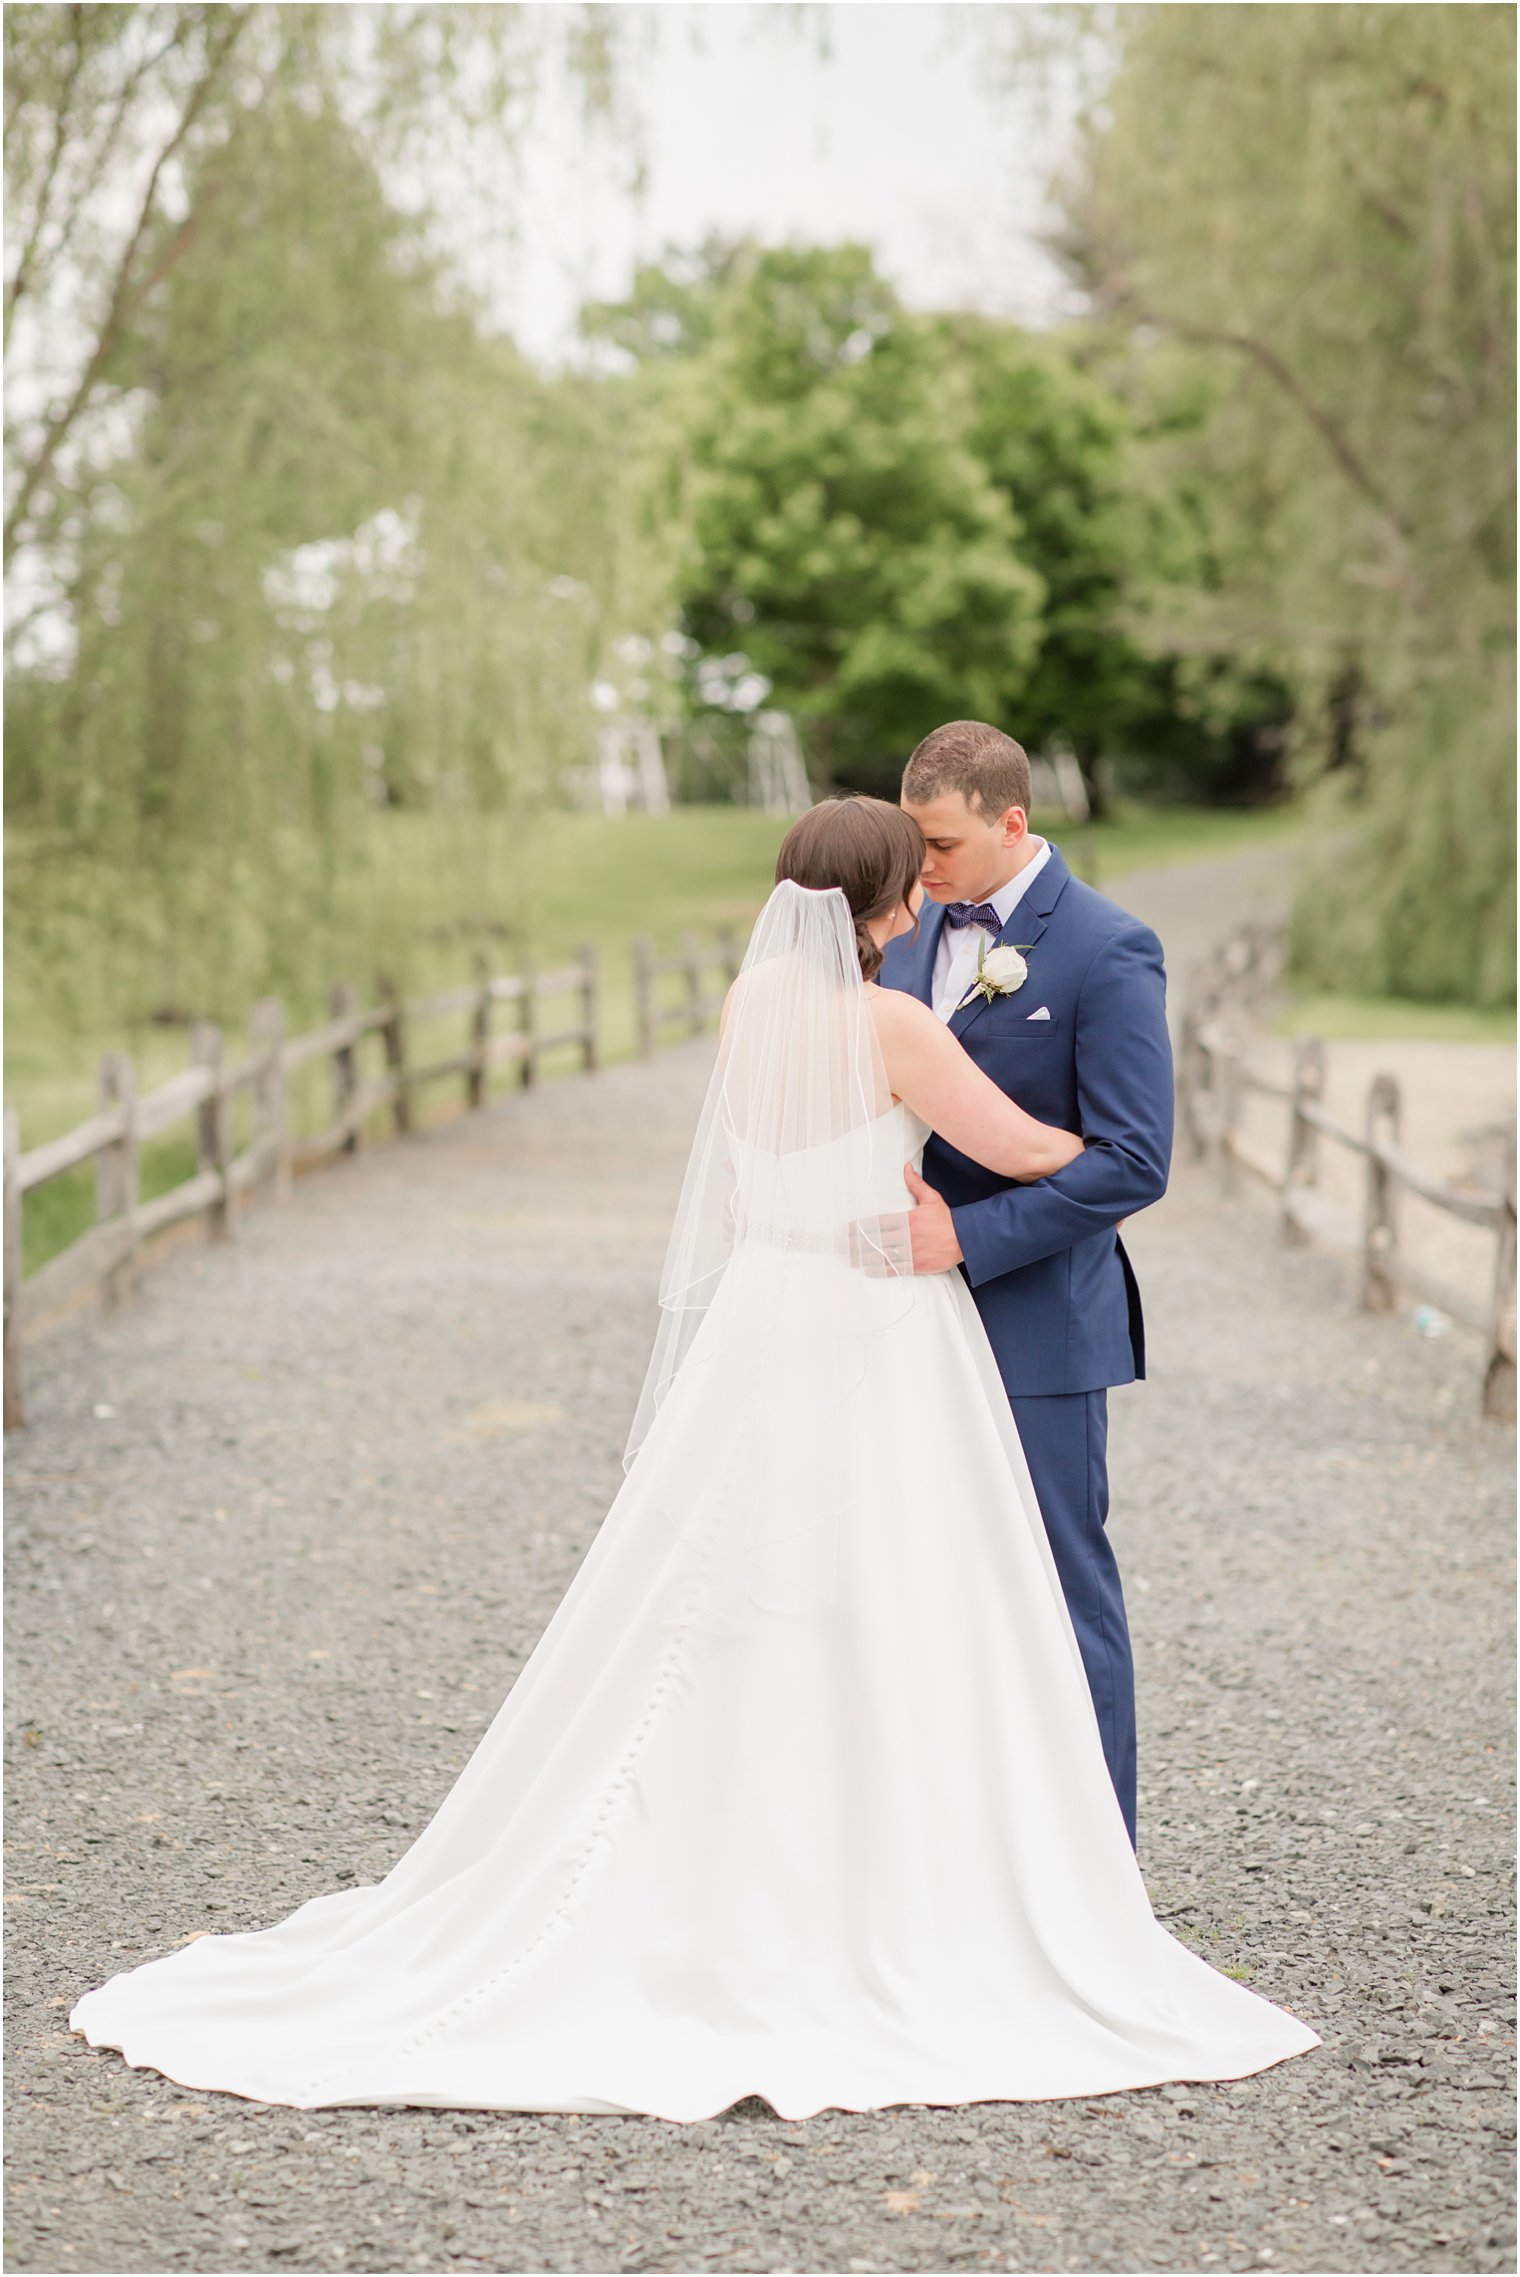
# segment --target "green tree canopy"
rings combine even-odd
[[[1102,351],[1078,329],[1045,338],[991,319],[907,313],[862,248],[772,250],[714,240],[640,271],[627,302],[586,312],[586,330],[639,367],[650,467],[647,510],[652,538],[663,538],[696,688],[726,701],[761,673],[802,723],[819,779],[893,792],[907,751],[939,719],[976,713],[1006,722],[1031,748],[1070,743],[1097,790],[1113,761],[1120,778],[1203,796],[1263,796],[1277,781],[1279,724],[1286,702],[1281,685],[1209,652],[1182,666],[1145,643],[1143,595],[1159,577],[1207,574],[1205,536],[1193,511],[1149,479],[1133,406],[1102,371]]]
[[[906,750],[936,718],[997,710],[1010,674],[1026,667],[1038,646],[1042,580],[1021,556],[1016,517],[967,443],[972,398],[931,323],[906,314],[862,247],[759,250],[725,261],[699,318],[688,309],[682,336],[695,344],[659,381],[653,516],[672,528],[673,582],[686,632],[709,659],[741,651],[803,725],[820,779],[894,791]],[[647,276],[635,297],[633,315],[668,301]]]
[[[1217,573],[1158,595],[1154,637],[1179,655],[1223,647],[1292,685],[1298,769],[1334,792],[1325,821],[1351,820],[1355,838],[1327,829],[1324,869],[1306,889],[1295,932],[1301,966],[1333,985],[1496,1002],[1514,993],[1514,16],[1507,7],[1354,5],[1126,9],[1111,19],[1118,56],[1066,195],[1068,250],[1104,316],[1125,338],[1136,399],[1166,400],[1190,360],[1206,386],[1206,416],[1157,433],[1156,472],[1203,501]]]
[[[1145,422],[1163,417],[1161,405],[1135,402],[1111,376],[1103,337],[1076,323],[1045,335],[984,317],[953,316],[941,322],[948,349],[970,384],[973,413],[967,441],[1016,514],[1022,551],[1045,585],[1039,645],[1031,666],[1006,684],[1003,713],[1032,750],[1062,741],[1072,746],[1097,797],[1113,777],[1131,790],[1228,802],[1268,799],[1281,789],[1281,749],[1290,700],[1281,680],[1217,646],[1180,658],[1149,634],[1154,596],[1179,582],[1191,589],[1211,580],[1213,560],[1207,521],[1186,491],[1155,481]],[[1170,424],[1198,417],[1183,397],[1164,409]]]

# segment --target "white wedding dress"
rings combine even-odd
[[[201,1938],[85,1994],[70,2026],[187,2086],[297,2107],[392,2104],[709,2117],[754,2094],[791,2120],[825,2109],[1089,2096],[1164,2082],[1241,2078],[1320,2044],[1308,2026],[1200,1960],[1155,1921],[1108,1776],[1087,1682],[1005,1394],[975,1306],[958,1272],[915,1281],[864,1269],[835,1212],[899,1223],[926,1126],[894,1105],[857,1116],[816,1145],[766,1152],[728,1124],[728,1269],[712,1278],[618,1497],[520,1676],[436,1816],[380,1883],[315,1897],[273,1928]]]

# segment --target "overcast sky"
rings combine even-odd
[[[445,230],[500,323],[533,358],[550,364],[577,356],[576,313],[586,298],[620,298],[638,262],[717,233],[820,243],[865,239],[910,305],[975,307],[1041,326],[1072,309],[1068,288],[1040,245],[1046,183],[1071,146],[1074,100],[1032,80],[1012,86],[993,61],[1005,8],[931,0],[845,0],[834,6],[784,6],[749,0],[701,0],[695,5],[617,5],[621,81],[642,124],[645,187],[632,194],[628,139],[586,129],[577,87],[561,69],[530,111],[515,177],[459,149],[452,183],[428,180],[450,218]],[[66,612],[31,613],[55,590],[57,569],[21,548],[5,582],[10,624],[33,617],[15,657],[66,662],[74,636]],[[14,415],[56,382],[21,327],[6,365]],[[92,427],[108,442],[123,411],[108,405]],[[128,218],[142,189],[124,172],[120,200]],[[69,316],[58,310],[56,332],[68,362]],[[509,219],[516,239],[508,250],[501,225]]]
[[[493,254],[486,281],[500,316],[530,354],[552,360],[572,352],[574,311],[585,297],[617,297],[629,284],[635,262],[713,231],[822,242],[866,238],[908,301],[921,306],[972,305],[1043,324],[1070,306],[1061,278],[1039,244],[1046,178],[1070,146],[1071,103],[1040,90],[996,85],[989,52],[997,10],[938,4],[854,4],[800,10],[706,0],[706,5],[620,9],[632,37],[626,62],[636,104],[645,122],[648,177],[643,199],[632,199],[613,148],[586,133],[569,92],[553,90],[530,131],[517,203],[523,240],[514,261]]]

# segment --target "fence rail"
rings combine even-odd
[[[598,1067],[602,985],[596,952],[588,945],[565,967],[498,974],[480,957],[472,980],[405,1000],[389,976],[377,981],[378,1004],[361,1008],[353,984],[336,980],[328,990],[328,1019],[316,1029],[288,1038],[280,1000],[261,998],[250,1015],[248,1052],[229,1064],[223,1032],[215,1022],[197,1021],[190,1031],[190,1067],[140,1096],[130,1055],[112,1051],[101,1056],[98,1111],[70,1131],[23,1152],[16,1110],[7,1107],[4,1120],[4,1429],[24,1423],[21,1355],[26,1331],[57,1306],[92,1288],[113,1308],[135,1291],[147,1238],[202,1215],[213,1238],[232,1238],[249,1195],[283,1198],[296,1172],[359,1149],[369,1117],[388,1109],[397,1135],[413,1129],[415,1099],[427,1086],[458,1079],[467,1109],[483,1105],[491,1071],[507,1064],[524,1088],[536,1083],[546,1053],[574,1046],[583,1072]],[[715,967],[731,980],[739,962],[734,934],[722,928],[713,947],[688,934],[677,956],[657,958],[641,941],[633,966],[641,1048],[648,1054],[672,1025],[694,1035],[709,1027],[723,1001],[705,985]],[[96,1222],[28,1278],[23,1275],[22,1219],[24,1196],[91,1161],[96,1167]],[[142,1199],[138,1157],[142,1143],[194,1117],[197,1166],[191,1175],[160,1196]],[[332,1115],[323,1130],[299,1136],[291,1127],[290,1077],[322,1061],[331,1065]],[[469,1015],[467,1048],[424,1061],[414,1054],[415,1035],[434,1021]],[[251,1093],[249,1143],[233,1151],[233,1103]],[[674,1012],[658,1003],[658,980],[677,970],[683,977],[683,999]],[[371,1035],[381,1038],[382,1069],[360,1076],[359,1051]]]
[[[1378,1072],[1368,1087],[1360,1130],[1336,1116],[1325,1106],[1326,1050],[1321,1038],[1297,1039],[1287,1082],[1263,1069],[1252,1056],[1254,1015],[1276,978],[1281,956],[1281,933],[1268,926],[1239,928],[1191,977],[1184,1011],[1178,1069],[1180,1124],[1194,1158],[1214,1160],[1228,1179],[1239,1164],[1277,1193],[1281,1236],[1288,1243],[1318,1240],[1359,1258],[1361,1303],[1370,1311],[1391,1312],[1406,1293],[1433,1304],[1486,1339],[1482,1409],[1492,1417],[1513,1421],[1516,1410],[1516,1148],[1514,1127],[1508,1133],[1503,1191],[1488,1197],[1452,1186],[1414,1159],[1400,1143],[1402,1098],[1395,1076]],[[1435,1274],[1400,1247],[1397,1198],[1402,1189],[1464,1224],[1492,1233],[1495,1246],[1490,1292],[1484,1301]],[[1331,1200],[1319,1187],[1322,1139],[1347,1150],[1363,1163],[1363,1195],[1360,1216]],[[1279,1161],[1240,1131],[1243,1102],[1253,1093],[1285,1102],[1289,1111],[1285,1154]]]
[[[467,1108],[483,1104],[491,1071],[505,1063],[530,1087],[548,1051],[577,1046],[586,1072],[599,1063],[600,970],[589,945],[569,966],[495,975],[481,958],[472,981],[404,1000],[390,978],[377,983],[378,1005],[360,1008],[352,983],[332,983],[325,1024],[289,1038],[280,1001],[266,997],[253,1008],[246,1056],[228,1065],[220,1027],[197,1021],[190,1034],[191,1067],[140,1097],[130,1056],[108,1051],[99,1062],[99,1110],[67,1133],[23,1152],[14,1108],[4,1118],[4,1337],[6,1430],[24,1422],[20,1356],[26,1330],[59,1305],[92,1288],[112,1307],[135,1290],[145,1241],[176,1224],[204,1215],[213,1238],[232,1238],[247,1197],[288,1195],[295,1172],[360,1148],[369,1117],[388,1108],[396,1134],[412,1129],[415,1098],[428,1085],[459,1078]],[[1318,1239],[1359,1256],[1363,1306],[1386,1312],[1411,1292],[1485,1337],[1484,1412],[1513,1419],[1516,1383],[1516,1157],[1511,1130],[1503,1194],[1488,1197],[1452,1187],[1410,1156],[1400,1143],[1401,1093],[1392,1074],[1373,1077],[1358,1130],[1324,1106],[1326,1050],[1319,1038],[1299,1039],[1287,1082],[1252,1058],[1252,1015],[1275,979],[1281,943],[1273,928],[1242,927],[1190,978],[1177,1071],[1181,1128],[1193,1155],[1252,1172],[1278,1195],[1281,1235],[1289,1242]],[[646,939],[634,943],[633,976],[640,1052],[651,1057],[666,1034],[698,1035],[712,1025],[740,959],[734,931],[723,927],[711,945],[688,933],[675,954],[657,955]],[[1494,1270],[1486,1303],[1435,1275],[1400,1248],[1397,1199],[1400,1190],[1495,1238]],[[96,1223],[30,1277],[23,1277],[22,1208],[25,1195],[92,1160],[96,1170]],[[193,1116],[197,1169],[169,1191],[144,1201],[138,1177],[141,1144]],[[289,1077],[322,1060],[331,1064],[332,1120],[316,1134],[295,1135],[289,1117]],[[1343,1147],[1365,1165],[1360,1219],[1319,1191],[1320,1141]],[[1240,1131],[1242,1102],[1254,1092],[1289,1107],[1286,1154],[1278,1161]],[[469,1014],[468,1048],[425,1062],[412,1056],[412,1037],[429,1022]],[[252,1094],[250,1141],[233,1151],[233,1104],[244,1091]],[[372,1034],[382,1038],[383,1070],[360,1079],[359,1049]],[[576,998],[579,1016],[546,1027],[542,1011]],[[499,1007],[511,1008],[512,1027],[496,1028]]]
[[[676,1029],[687,1035],[700,1034],[719,1011],[726,990],[737,975],[741,959],[735,930],[724,926],[716,930],[716,951],[706,948],[696,934],[683,935],[680,949],[672,955],[656,955],[650,942],[642,937],[633,944],[636,1001],[641,1055],[652,1057],[665,1030]],[[660,983],[671,976],[680,979],[680,995],[674,1003],[660,1003]],[[706,975],[715,965],[723,982],[717,993],[707,993]]]

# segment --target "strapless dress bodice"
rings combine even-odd
[[[750,1225],[832,1235],[845,1222],[875,1214],[905,1210],[912,1202],[902,1173],[909,1162],[917,1168],[930,1127],[902,1101],[884,1113],[860,1123],[821,1145],[778,1153],[749,1143],[734,1132],[728,1134],[742,1217]]]

